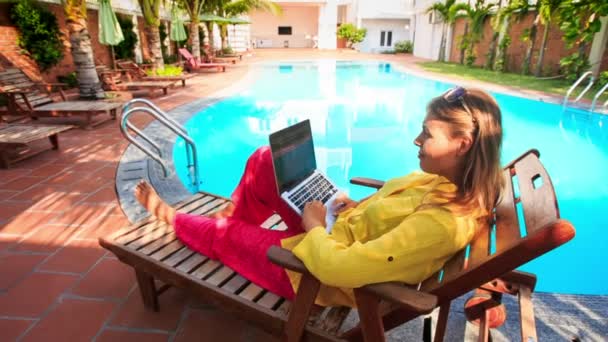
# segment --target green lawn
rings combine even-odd
[[[533,76],[526,76],[518,74],[497,72],[476,67],[468,67],[463,65],[452,63],[428,62],[420,62],[419,65],[427,71],[457,76],[467,79],[476,80],[507,86],[516,87],[523,89],[536,90],[555,94],[562,97],[566,94],[571,84],[563,79],[539,79]],[[585,98],[592,100],[593,97],[599,89],[594,87],[585,94]],[[576,96],[579,92],[583,90],[587,83],[585,80],[575,91],[572,97]],[[608,98],[608,93],[599,98],[605,102]]]

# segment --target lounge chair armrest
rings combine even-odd
[[[381,188],[384,184],[386,182],[369,178],[359,177],[355,177],[350,180],[350,183],[353,184],[358,185],[375,188],[377,189]]]
[[[533,291],[535,287],[537,279],[535,274],[514,270],[499,277],[499,279],[512,283],[524,285],[530,288],[531,291]]]
[[[420,314],[427,314],[434,310],[437,306],[438,300],[436,296],[428,293],[421,292],[404,283],[390,282],[386,282],[384,283],[371,284],[362,287],[358,290],[374,294],[380,298],[399,305],[409,310],[415,311]]]
[[[286,249],[276,246],[271,246],[267,252],[267,256],[269,260],[273,263],[283,267],[284,268],[303,274],[307,274],[309,273],[304,264],[290,251]]]

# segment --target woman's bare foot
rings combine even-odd
[[[176,210],[170,206],[170,205],[163,201],[150,184],[142,180],[142,181],[138,183],[135,189],[134,194],[139,203],[153,215],[159,219],[167,223],[172,224],[175,216]]]
[[[230,201],[227,205],[220,210],[209,215],[208,216],[208,217],[218,219],[226,218],[232,216],[233,213],[235,208],[234,204]]]

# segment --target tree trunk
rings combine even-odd
[[[209,59],[213,56],[210,54],[212,54],[214,50],[214,45],[213,26],[213,22],[205,22],[205,25],[207,29],[207,33],[206,37],[208,37],[208,44],[206,45],[204,50],[207,55],[206,57]]]
[[[222,50],[228,48],[228,36],[227,25],[221,25],[220,27],[221,45]]]
[[[550,21],[547,21],[545,25],[544,24],[544,29],[540,50],[538,60],[536,65],[535,74],[536,77],[540,77],[542,73],[542,65],[544,57],[546,46],[550,25]]]
[[[152,59],[153,69],[164,69],[164,63],[161,48],[159,30],[160,27],[146,24],[144,27],[144,32],[146,37],[149,53]]]
[[[489,46],[488,54],[485,67],[486,69],[493,70],[496,55],[497,41],[500,33],[495,31],[492,36],[492,39]]]
[[[506,50],[502,48],[504,38],[509,35],[510,19],[510,15],[506,15],[503,20],[499,33],[497,45],[498,51],[495,57],[494,70],[501,69],[500,71],[506,71],[506,65],[504,65]],[[497,65],[500,63],[502,65]]]
[[[537,30],[537,27],[540,17],[538,14],[530,30],[528,45],[524,61],[522,67],[522,74],[526,75],[530,73],[530,67],[533,51],[534,49]]]
[[[191,22],[190,25],[190,33],[189,31],[191,42],[191,53],[196,60],[200,60],[200,50],[199,27],[199,23],[197,22]]]
[[[95,67],[94,56],[91,43],[91,38],[86,25],[86,18],[73,14],[74,19],[67,19],[67,25],[69,36],[73,61],[76,68],[77,77],[79,85],[79,94],[81,98],[88,99],[101,99],[105,98],[105,94]]]
[[[439,54],[438,58],[440,62],[445,62],[446,39],[447,29],[447,24],[444,22],[442,25],[442,34],[440,43],[440,47]]]
[[[460,57],[459,62],[460,64],[464,64],[465,50],[466,49],[462,46],[461,45],[460,52]],[[464,32],[462,36],[462,39],[469,39],[467,38],[468,32],[468,21],[465,25]]]

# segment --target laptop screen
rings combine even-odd
[[[273,161],[277,186],[280,194],[294,186],[314,172],[316,165],[313,142],[310,124],[310,120],[306,120],[271,134],[269,138]]]

